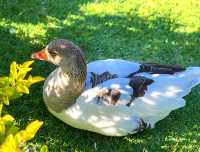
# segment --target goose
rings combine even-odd
[[[47,78],[44,83],[43,90],[43,96],[44,102],[51,114],[67,124],[73,127],[89,131],[108,136],[124,136],[144,131],[147,128],[154,128],[155,124],[169,115],[171,111],[185,106],[185,100],[182,98],[188,94],[192,88],[200,83],[200,67],[191,67],[185,68],[174,65],[167,65],[152,63],[140,63],[118,59],[113,59],[99,60],[86,64],[86,62],[83,51],[75,44],[69,40],[61,39],[57,39],[52,41],[43,49],[32,54],[32,59],[48,61],[57,67]]]

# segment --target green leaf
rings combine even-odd
[[[16,91],[14,87],[6,86],[5,88],[6,92],[3,94],[9,97],[14,96],[12,95],[16,94]]]
[[[29,94],[29,90],[28,87],[24,86],[26,85],[18,84],[16,88],[17,90],[17,92],[22,93]]]
[[[14,93],[12,97],[10,97],[10,100],[13,100],[18,98],[22,96],[24,94],[19,92],[15,94]]]
[[[18,142],[17,144],[16,141],[13,135],[11,133],[10,135],[6,137],[5,142],[4,140],[3,144],[1,144],[0,148],[0,152],[20,152],[21,150],[19,148]]]
[[[13,64],[10,65],[10,76],[11,78],[15,78],[17,75],[17,65],[15,61],[11,63]]]
[[[1,103],[6,104],[4,105],[9,105],[9,100],[12,100],[18,98],[24,94],[29,94],[29,87],[33,84],[44,80],[44,78],[39,76],[32,77],[31,74],[28,78],[28,80],[26,77],[28,72],[32,70],[32,69],[30,66],[32,65],[33,61],[27,61],[20,65],[15,62],[12,62],[11,66],[10,64],[10,75],[7,77],[0,77],[0,99]]]
[[[17,77],[19,79],[24,79],[28,72],[32,70],[32,68],[20,68],[18,72]]]
[[[7,114],[5,115],[1,118],[4,122],[13,122],[14,120],[14,119],[11,115]]]
[[[39,82],[44,80],[44,78],[39,76],[33,76],[35,77],[29,76],[28,81],[32,84]]]
[[[21,67],[26,68],[30,67],[34,62],[32,59],[31,61],[27,61],[22,64]]]
[[[2,97],[3,102],[5,105],[9,105],[9,100],[8,96],[3,96],[5,97]]]
[[[4,85],[9,82],[9,78],[7,77],[0,77],[0,84],[3,85]],[[0,87],[1,87],[1,86],[0,85]]]
[[[1,101],[0,103],[0,115],[1,117],[3,107],[3,103]]]
[[[31,83],[27,80],[19,80],[17,83],[17,85],[23,85],[27,87],[30,87],[31,85]]]
[[[27,141],[33,138],[34,138],[35,135],[39,129],[43,124],[43,122],[41,121],[36,120],[28,124],[25,130],[19,131],[20,132],[16,133],[15,138],[19,143],[22,143]]]
[[[13,135],[17,133],[19,130],[19,128],[13,125],[14,126],[12,126],[9,128],[8,129],[6,132],[6,135],[13,134]]]
[[[45,145],[43,145],[40,150],[40,152],[48,152],[48,147]]]
[[[5,135],[5,129],[6,131],[5,124],[2,120],[0,123],[0,135],[1,137]]]

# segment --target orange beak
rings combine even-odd
[[[33,53],[31,56],[32,59],[41,60],[46,60],[47,61],[48,60],[48,56],[46,48],[45,48],[40,51]]]

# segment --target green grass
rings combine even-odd
[[[117,58],[121,58],[131,60],[175,64],[179,64],[185,66],[200,66],[200,4],[199,0],[107,0],[76,0],[72,1],[68,0],[0,0],[0,60],[1,70],[0,75],[5,75],[8,71],[9,64],[14,60],[20,63],[30,59],[31,53],[42,48],[51,40],[57,38],[64,38],[72,40],[77,44],[85,51],[88,62],[96,59]],[[42,83],[32,87],[31,94],[13,102],[8,108],[10,114],[14,114],[20,125],[25,126],[29,120],[39,119],[44,121],[44,125],[32,143],[40,145],[45,143],[52,152],[68,151],[71,152],[88,152],[92,151],[105,152],[125,152],[142,151],[146,152],[169,151],[200,151],[200,87],[196,87],[191,94],[186,97],[187,103],[184,108],[174,111],[165,119],[156,124],[156,128],[151,130],[147,130],[143,133],[120,138],[112,137],[107,137],[73,128],[63,123],[52,116],[47,110],[42,99]],[[55,68],[47,63],[36,62],[32,73],[46,77]],[[96,142],[97,150],[93,147]]]

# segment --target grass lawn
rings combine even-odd
[[[0,0],[0,75],[8,74],[9,64],[14,60],[20,63],[30,59],[31,53],[40,49],[53,39],[58,38],[66,38],[73,41],[81,47],[86,54],[88,62],[96,59],[117,58],[140,61],[165,63],[172,64],[179,64],[185,66],[200,66],[200,0],[94,0]],[[200,86],[193,89],[191,94],[186,97],[187,103],[184,108],[174,111],[165,119],[156,124],[156,128],[151,130],[147,130],[143,133],[120,138],[112,137],[107,137],[70,127],[52,116],[47,110],[43,102],[42,95],[42,90],[43,82],[32,87],[31,94],[23,97],[17,101],[13,101],[8,108],[9,113],[14,115],[18,124],[25,126],[30,120],[37,119],[44,121],[44,125],[36,137],[31,143],[40,145],[45,143],[49,148],[50,152],[91,152],[95,151],[102,152],[125,152],[142,151],[146,152],[177,151],[193,152],[200,151]],[[32,73],[46,77],[55,67],[47,63],[39,62],[35,62]]]

